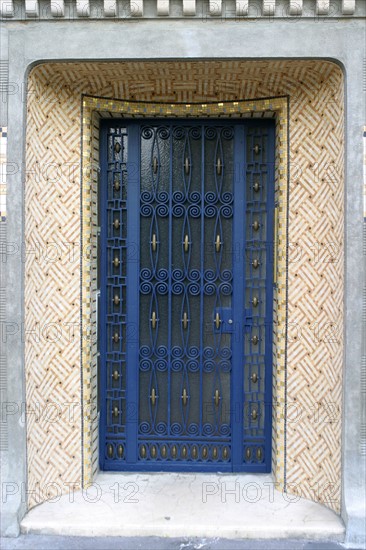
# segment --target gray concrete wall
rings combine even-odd
[[[20,251],[23,238],[24,217],[23,204],[25,133],[25,103],[23,95],[27,72],[32,65],[43,60],[50,60],[199,59],[223,58],[272,59],[324,58],[337,61],[344,68],[346,87],[346,148],[345,297],[345,350],[343,445],[343,493],[342,514],[347,526],[347,541],[350,546],[360,544],[364,535],[364,496],[365,474],[361,452],[361,386],[362,324],[361,291],[364,279],[364,265],[362,253],[362,234],[363,218],[362,195],[363,167],[362,132],[365,119],[365,84],[361,73],[365,48],[365,21],[361,19],[322,21],[317,20],[279,21],[261,19],[253,23],[222,21],[173,20],[112,22],[104,21],[43,23],[31,22],[26,24],[14,22],[7,24],[9,51],[9,81],[12,88],[8,97],[8,161],[21,165],[20,170],[8,176],[8,229],[7,242],[16,244],[5,258],[8,281],[7,290],[7,328],[6,347],[8,363],[8,402],[14,402],[20,409],[24,396],[24,362],[23,343],[19,332],[24,315],[23,308],[23,265]],[[2,476],[3,498],[3,534],[17,534],[19,518],[26,512],[20,486],[26,482],[26,440],[25,425],[18,412],[8,416],[10,438],[8,451],[4,453],[4,468]],[[4,497],[4,491],[12,487],[15,494]]]

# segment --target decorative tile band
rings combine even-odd
[[[151,19],[163,17],[203,18],[248,19],[261,17],[266,18],[289,18],[300,17],[304,18],[325,17],[334,18],[364,15],[363,7],[364,0],[331,0],[310,0],[306,4],[301,0],[210,0],[206,3],[202,0],[182,0],[180,5],[169,0],[157,0],[153,3],[142,0],[131,0],[124,2],[117,0],[103,0],[103,10],[99,9],[101,5],[93,0],[76,0],[68,3],[63,0],[51,0],[46,10],[41,0],[0,0],[0,16],[5,19],[9,18],[23,20],[51,19],[55,20],[88,19],[112,19],[147,18]]]

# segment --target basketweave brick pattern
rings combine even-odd
[[[199,103],[290,95],[289,129],[291,169],[290,173],[288,295],[288,342],[277,365],[277,375],[283,378],[283,390],[286,394],[287,408],[280,402],[276,415],[284,426],[283,453],[285,464],[278,482],[285,482],[288,490],[324,503],[339,512],[341,436],[343,257],[343,82],[340,69],[332,63],[319,61],[298,61],[252,62],[240,61],[178,62],[149,62],[50,64],[37,66],[30,74],[28,104],[26,204],[26,246],[39,252],[27,255],[25,286],[26,330],[39,332],[28,333],[25,346],[28,408],[32,409],[38,403],[41,412],[38,419],[28,414],[28,479],[30,492],[39,488],[41,500],[47,497],[43,490],[47,483],[58,482],[64,493],[70,483],[81,486],[83,471],[90,469],[83,456],[83,436],[94,432],[88,409],[93,399],[95,382],[95,359],[90,361],[89,380],[81,370],[82,361],[80,350],[88,349],[89,358],[95,357],[94,343],[85,325],[80,335],[80,313],[83,297],[89,294],[89,303],[93,304],[93,258],[79,243],[86,226],[92,223],[94,204],[80,204],[81,94],[141,101]],[[80,292],[80,268],[90,273],[89,282]],[[286,212],[280,212],[279,234],[286,233]],[[49,405],[59,404],[59,417],[53,424],[46,418],[55,414]],[[287,301],[281,294],[278,310],[283,311]],[[30,507],[37,503],[37,494],[30,494]],[[82,421],[82,405],[87,422],[85,431]],[[286,331],[285,316],[277,322]],[[90,319],[95,311],[95,304],[90,306]],[[85,213],[81,228],[80,207]],[[90,395],[90,403],[85,403],[83,395]],[[68,403],[74,403],[71,418]],[[86,460],[93,461],[93,452]]]

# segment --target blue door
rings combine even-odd
[[[100,263],[101,285],[99,325],[100,341],[100,465],[103,470],[234,471],[268,472],[271,468],[273,253],[274,169],[274,121],[195,121],[179,120],[129,121],[113,120],[104,122],[101,131],[101,181],[100,185],[101,247]]]

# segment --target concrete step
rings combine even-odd
[[[50,535],[146,537],[196,537],[238,539],[317,539],[343,540],[344,527],[340,517],[324,506],[277,490],[271,475],[258,475],[155,473],[118,473],[101,473],[89,489],[58,497],[54,502],[46,502],[32,509],[21,522],[21,533]]]

